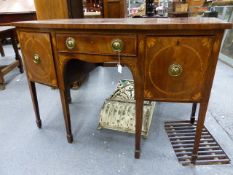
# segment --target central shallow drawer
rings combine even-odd
[[[56,38],[57,40],[57,46],[58,52],[64,52],[81,53],[88,54],[109,55],[115,55],[117,51],[113,51],[112,46],[112,42],[116,40],[121,40],[123,44],[123,50],[121,51],[121,55],[126,56],[136,56],[137,54],[136,45],[137,47],[137,39],[136,35],[108,35],[88,34],[57,34]],[[67,45],[67,40],[72,39],[75,43],[73,48],[68,48]]]

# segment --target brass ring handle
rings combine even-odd
[[[40,57],[38,54],[34,54],[33,61],[35,64],[39,64],[41,62]]]
[[[116,52],[121,52],[123,49],[124,45],[122,40],[120,39],[115,39],[114,41],[113,39],[111,46],[112,46],[112,50]]]
[[[68,37],[66,40],[66,47],[70,50],[74,49],[76,45],[76,40],[72,37]]]
[[[170,76],[176,76],[174,77],[181,75],[181,74],[183,70],[182,66],[179,64],[173,64],[169,66],[168,71],[168,72]]]

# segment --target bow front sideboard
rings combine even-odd
[[[95,63],[118,62],[118,54],[120,54],[122,64],[128,67],[132,73],[135,87],[136,115],[135,154],[135,158],[140,158],[141,131],[142,121],[143,100],[147,100],[171,102],[200,103],[199,115],[198,117],[192,159],[194,164],[196,159],[200,142],[201,132],[203,127],[213,80],[224,30],[232,27],[232,24],[220,20],[215,18],[170,18],[158,19],[150,18],[133,19],[125,18],[123,19],[82,19],[50,20],[17,22],[12,24],[16,26],[20,42],[30,90],[35,112],[37,125],[41,128],[41,123],[35,86],[35,82],[59,88],[63,110],[68,142],[72,142],[73,140],[68,102],[66,96],[64,77],[67,63],[71,60],[77,59],[83,61]]]

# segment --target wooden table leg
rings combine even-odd
[[[195,164],[196,162],[197,157],[199,149],[200,141],[202,133],[202,131],[204,124],[206,113],[208,105],[208,102],[202,102],[201,104],[200,102],[200,107],[199,112],[197,124],[195,137],[194,146],[192,154],[192,158],[191,160],[192,164]]]
[[[195,120],[196,109],[197,107],[197,103],[193,103],[192,106],[192,110],[190,119],[190,123],[193,124],[194,124]]]
[[[38,103],[36,90],[35,83],[31,81],[28,81],[28,83],[31,95],[32,100],[35,113],[36,119],[36,123],[38,127],[39,128],[43,127],[42,126],[42,123],[40,117],[39,108]]]
[[[69,92],[66,91],[67,87],[68,89],[68,85],[66,84],[65,75],[64,75],[67,64],[69,60],[61,57],[59,59],[58,55],[56,55],[57,59],[56,58],[57,76],[59,86],[58,87],[59,89],[61,102],[63,111],[64,121],[65,121],[66,133],[68,143],[72,143],[73,142],[73,138],[71,126],[70,114],[69,107],[69,102],[67,96],[67,92],[69,96]]]
[[[70,93],[71,90],[69,84],[66,84],[65,90],[66,92],[67,97],[66,97],[69,104],[72,103],[71,92]]]
[[[61,100],[63,111],[64,117],[66,129],[67,137],[67,141],[70,143],[74,142],[73,141],[73,137],[71,129],[71,122],[70,118],[69,105],[68,103],[66,91],[63,89],[61,88],[59,89],[60,93]]]
[[[16,37],[14,34],[11,38],[12,45],[15,53],[15,59],[19,61],[19,66],[18,67],[20,71],[20,73],[21,73],[25,72],[23,70],[23,66],[21,57],[18,50]]]
[[[136,118],[135,131],[136,129],[135,136],[135,158],[138,159],[140,158],[141,144],[141,135],[142,125],[143,107],[143,92],[144,94],[143,87],[143,83],[138,79],[134,76],[134,82],[135,96],[136,104],[135,108],[136,112]]]
[[[3,49],[2,42],[0,39],[0,53],[3,58],[5,55],[5,53]]]
[[[136,126],[135,141],[135,158],[138,159],[140,158],[140,154],[141,148],[140,150],[141,144],[141,137],[142,123],[143,107],[143,100],[144,99],[140,98],[136,100]]]
[[[1,70],[0,68],[0,90],[4,90],[5,88],[5,83],[3,75],[4,77],[4,75]]]

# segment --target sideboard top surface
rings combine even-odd
[[[189,17],[187,18],[123,18],[117,19],[113,18],[83,19],[64,19],[48,20],[28,21],[24,21],[12,23],[13,26],[25,28],[40,28],[63,29],[108,29],[119,30],[117,29],[126,30],[181,30],[186,29],[190,30],[195,29],[205,30],[220,29],[228,29],[233,27],[232,23],[226,22],[222,20],[216,18],[194,17]]]

